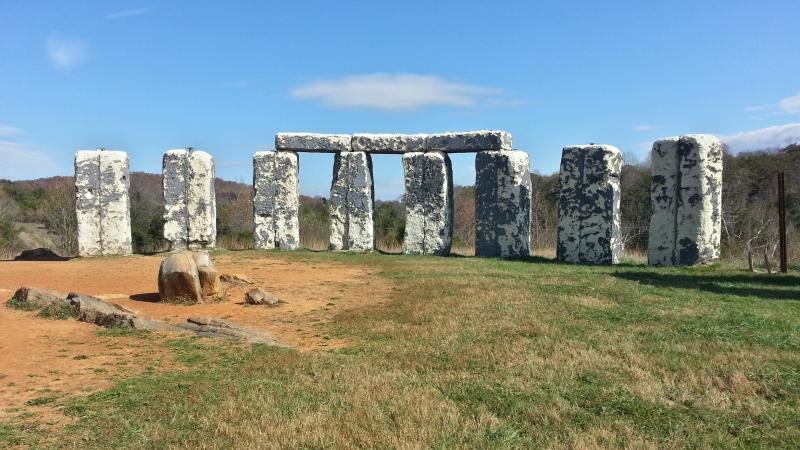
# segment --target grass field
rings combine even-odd
[[[64,427],[44,427],[31,412],[0,425],[0,446],[152,448],[179,447],[222,448],[438,447],[520,448],[543,447],[769,447],[800,448],[800,276],[752,274],[724,266],[658,270],[634,264],[606,267],[562,265],[543,259],[512,261],[455,257],[445,258],[299,252],[280,254],[283,259],[323,264],[329,261],[380,268],[380,276],[392,287],[388,303],[340,313],[327,333],[353,343],[345,348],[304,352],[261,346],[243,346],[196,339],[172,339],[159,343],[175,353],[180,369],[148,370],[105,391],[87,396],[47,399],[76,421]],[[143,334],[138,339],[164,340],[158,336]],[[242,252],[241,257],[254,258],[254,252]]]

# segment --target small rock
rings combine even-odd
[[[240,283],[252,285],[256,283],[249,277],[245,275],[241,274],[220,274],[220,280],[224,282],[231,283]]]
[[[281,300],[271,294],[267,293],[263,289],[259,288],[255,288],[248,291],[245,295],[245,303],[253,305],[262,305],[275,306],[281,302]]]

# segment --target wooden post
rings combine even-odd
[[[778,201],[779,223],[779,242],[780,264],[780,273],[787,273],[788,269],[787,264],[786,220],[785,188],[785,183],[784,172],[778,172]]]

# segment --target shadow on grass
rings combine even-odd
[[[800,301],[800,277],[794,276],[768,275],[733,275],[687,274],[619,271],[613,274],[615,277],[653,286],[700,290],[723,295],[730,295],[746,297],[758,297],[766,299]]]

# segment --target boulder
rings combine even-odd
[[[222,288],[220,280],[220,276],[209,256],[208,252],[204,251],[192,252],[196,263],[201,290],[203,297],[207,299],[213,297],[219,296],[222,292]]]
[[[68,257],[64,257],[60,256],[48,248],[38,248],[21,251],[21,253],[14,258],[14,261],[65,261],[71,259]]]
[[[275,306],[281,302],[281,300],[269,293],[260,288],[255,288],[248,291],[245,295],[245,303],[252,305],[262,305]]]
[[[219,275],[207,251],[182,251],[172,254],[161,263],[158,281],[160,298],[164,301],[177,301],[193,303],[201,302],[210,298],[221,295],[222,289]]]
[[[35,305],[37,307],[47,307],[52,305],[65,304],[69,302],[66,295],[53,291],[31,287],[21,287],[14,294],[13,298],[19,302]]]
[[[158,279],[159,293],[162,301],[179,300],[196,303],[203,300],[197,264],[191,252],[185,251],[173,254],[163,260],[160,266]]]

